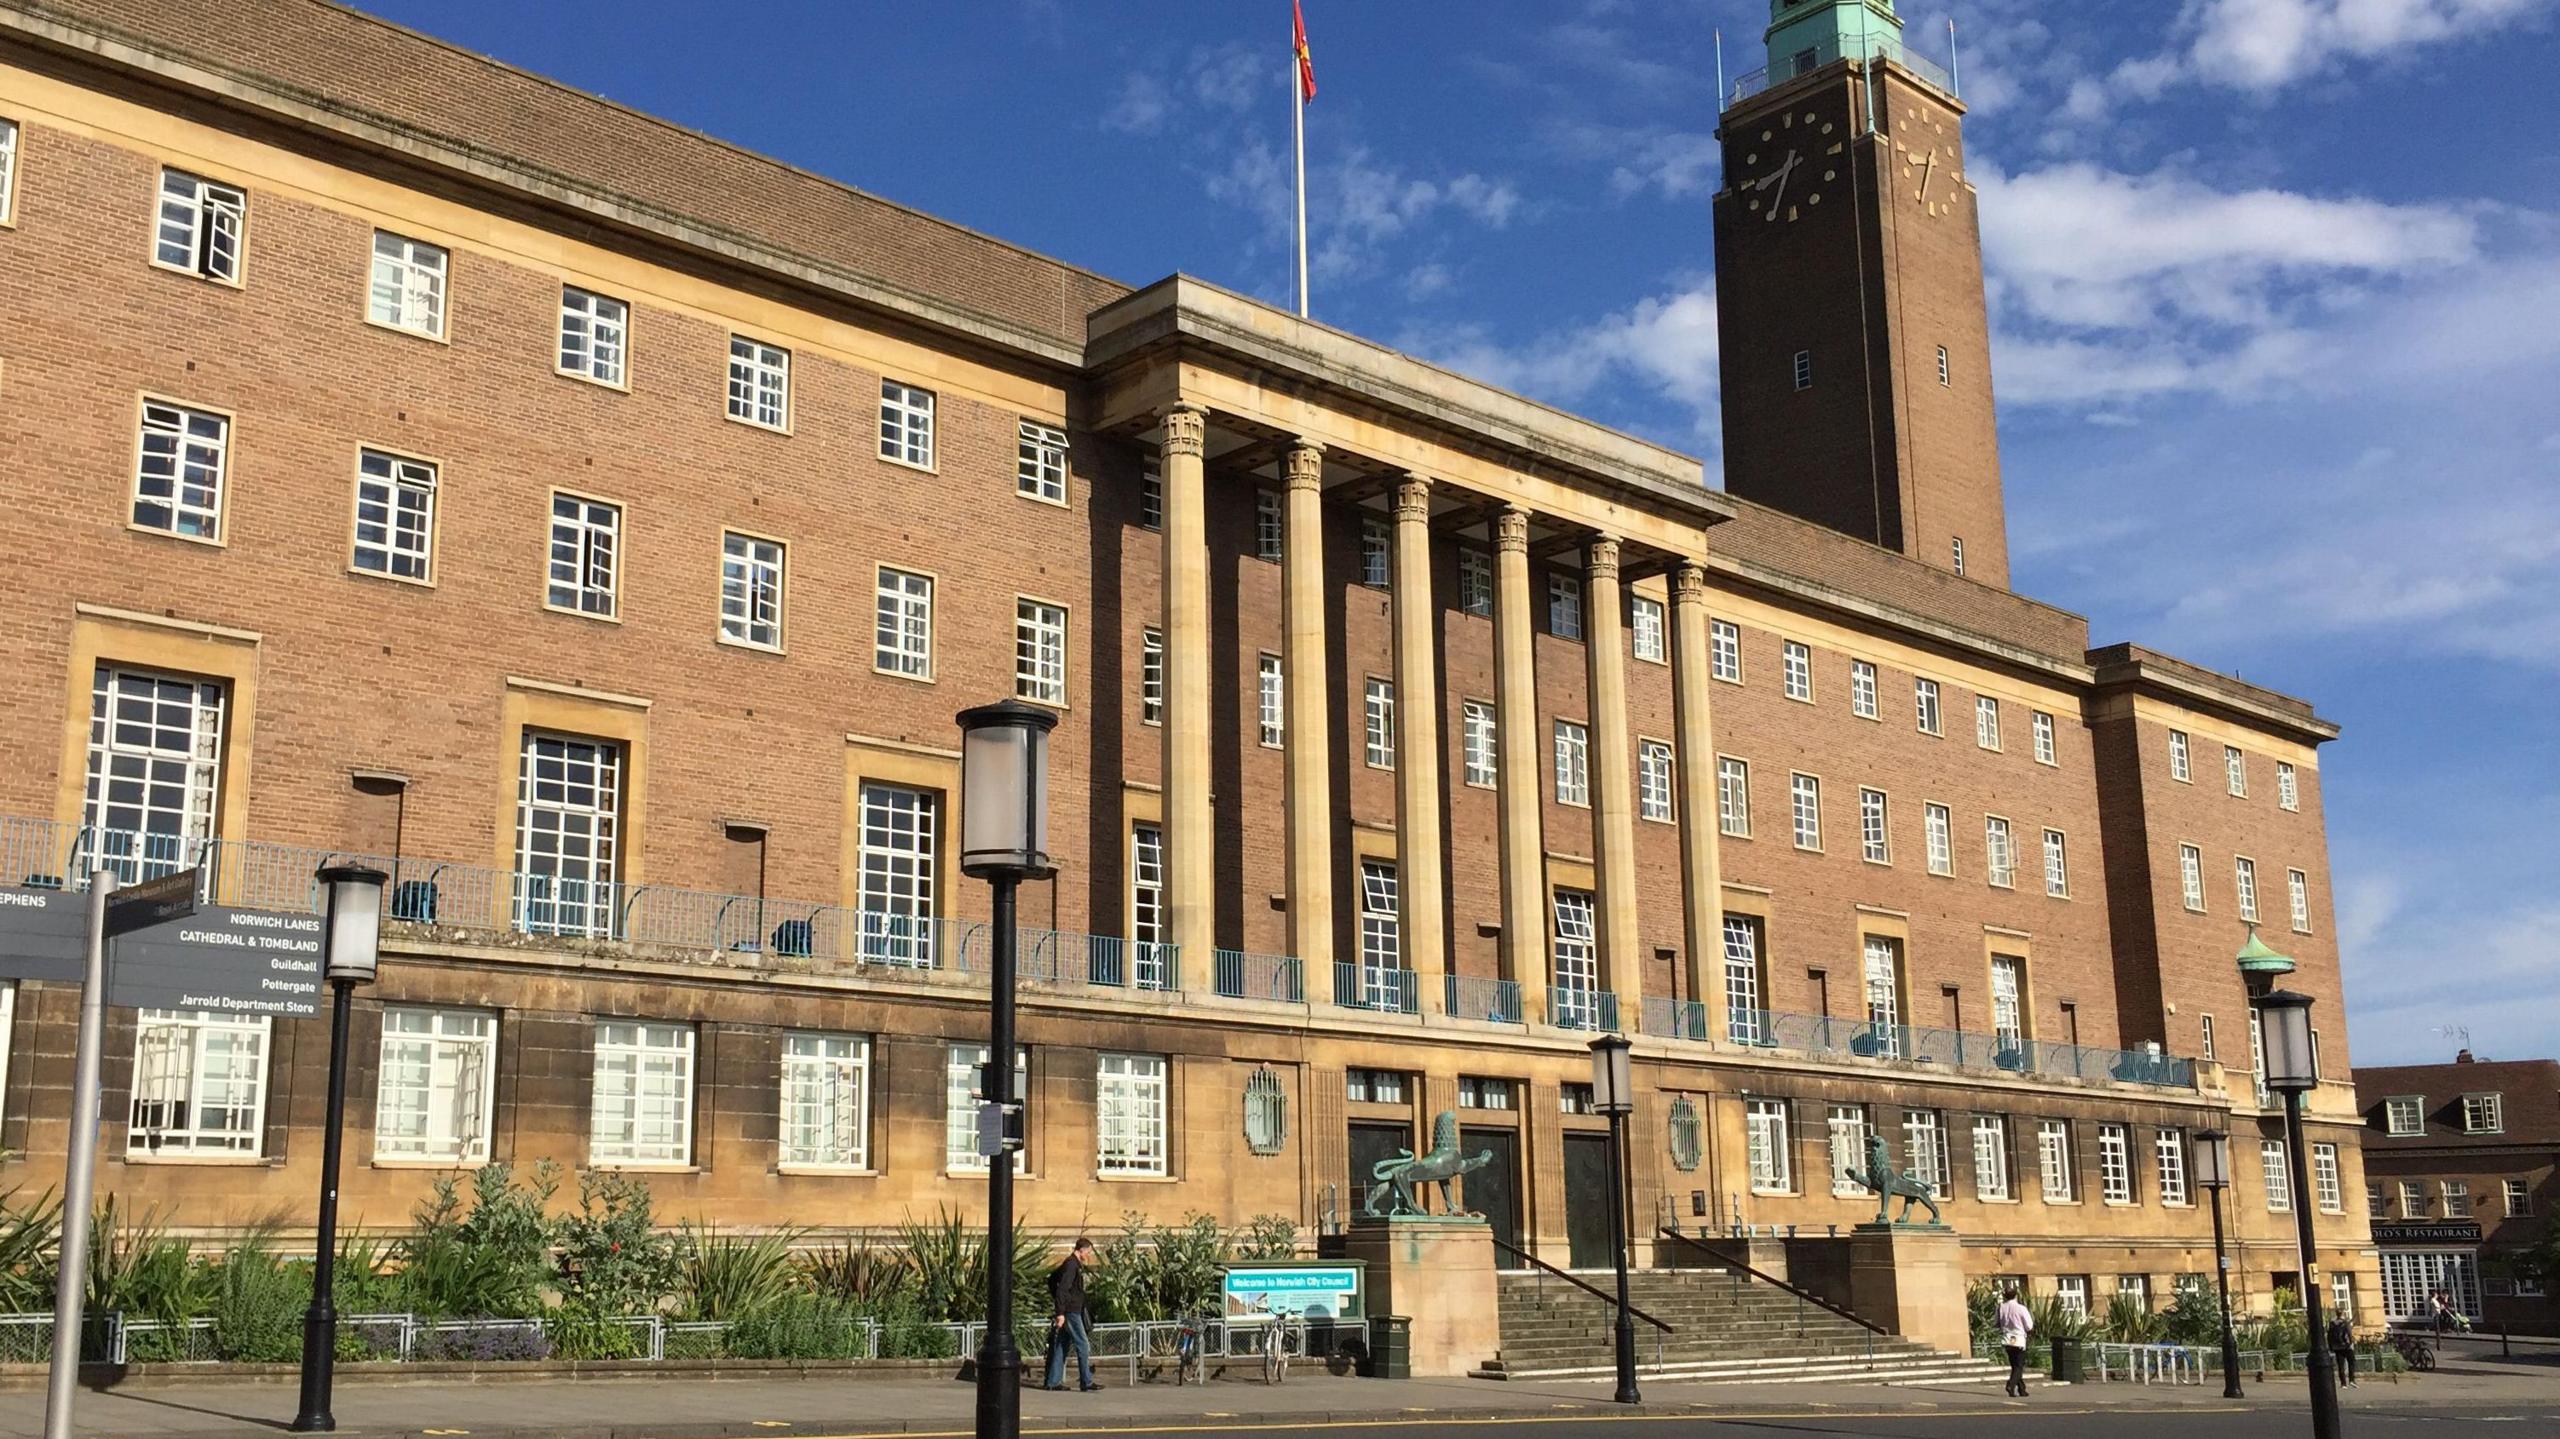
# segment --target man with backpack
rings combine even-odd
[[[1072,1347],[1079,1374],[1079,1388],[1086,1393],[1103,1387],[1095,1382],[1091,1366],[1091,1342],[1086,1299],[1086,1270],[1097,1260],[1097,1252],[1089,1238],[1078,1237],[1067,1257],[1048,1278],[1052,1305],[1052,1327],[1047,1356],[1046,1390],[1063,1391],[1067,1351]]]
[[[2326,1344],[2330,1352],[2337,1382],[2350,1386],[2357,1385],[2355,1362],[2353,1325],[2345,1315],[2337,1314],[2330,1319],[2326,1327]]]

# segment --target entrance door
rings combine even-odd
[[[1461,1150],[1469,1157],[1483,1151],[1493,1156],[1487,1165],[1463,1177],[1460,1182],[1463,1206],[1487,1217],[1494,1239],[1515,1249],[1522,1248],[1519,1195],[1520,1174],[1517,1131],[1509,1128],[1468,1128],[1461,1131]],[[1521,1262],[1507,1251],[1497,1247],[1494,1257],[1497,1269],[1512,1269]]]
[[[1414,1137],[1410,1125],[1368,1121],[1352,1121],[1348,1127],[1349,1176],[1345,1191],[1349,1204],[1344,1216],[1345,1221],[1364,1213],[1375,1165],[1379,1162],[1398,1158],[1411,1148]]]
[[[1611,1195],[1609,1185],[1610,1141],[1606,1132],[1568,1132],[1564,1134],[1565,1215],[1569,1244],[1569,1268],[1596,1269],[1614,1265],[1609,1250]]]

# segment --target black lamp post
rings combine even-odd
[[[2220,1301],[2222,1369],[2225,1377],[2224,1398],[2242,1399],[2237,1340],[2232,1323],[2228,1281],[2229,1261],[2225,1248],[2222,1203],[2223,1192],[2231,1183],[2229,1136],[2223,1130],[2207,1129],[2195,1133],[2194,1164],[2198,1184],[2209,1192],[2212,1212],[2217,1286]]]
[[[1015,1130],[1016,894],[1020,880],[1053,872],[1046,846],[1048,739],[1056,714],[1016,699],[963,710],[956,718],[962,733],[961,869],[991,882],[993,942],[990,1045],[979,1114],[979,1152],[988,1159],[989,1326],[977,1362],[976,1439],[1015,1439],[1019,1435],[1022,1358],[1014,1332],[1012,1255]]]
[[[1637,1382],[1635,1338],[1630,1300],[1629,1256],[1626,1217],[1629,1210],[1628,1178],[1623,1161],[1625,1124],[1633,1105],[1630,1041],[1618,1034],[1607,1034],[1592,1042],[1594,1108],[1609,1118],[1610,1247],[1616,1270],[1617,1297],[1615,1322],[1616,1402],[1634,1404],[1642,1402]]]
[[[2314,1196],[2307,1182],[2302,1112],[2302,1096],[2318,1084],[2310,1023],[2313,998],[2293,991],[2276,989],[2255,1001],[2263,1022],[2266,1084],[2284,1097],[2289,1179],[2301,1256],[2302,1306],[2309,1334],[2311,1411],[2315,1439],[2338,1439],[2340,1422],[2334,1371],[2329,1364],[2318,1362],[2325,1343],[2313,1214]]]
[[[289,1428],[297,1432],[327,1432],[335,1429],[332,1402],[336,1316],[333,1288],[339,1177],[342,1151],[351,997],[355,985],[373,982],[377,974],[385,872],[362,866],[327,866],[315,876],[324,893],[324,972],[333,990],[331,1046],[312,1297],[305,1317],[298,1412]]]

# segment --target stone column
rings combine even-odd
[[[1707,1007],[1707,1034],[1722,1035],[1724,1008],[1721,899],[1716,764],[1710,719],[1710,639],[1704,567],[1695,561],[1683,561],[1673,572],[1671,614],[1675,695],[1675,801],[1680,838],[1685,954],[1690,992]]]
[[[1634,795],[1620,569],[1621,543],[1613,537],[1598,536],[1587,547],[1584,620],[1596,882],[1595,908],[1602,984],[1619,995],[1621,1026],[1631,1034],[1640,1027],[1643,995],[1634,832]]]
[[[1333,980],[1334,928],[1330,731],[1321,491],[1322,446],[1301,439],[1285,450],[1284,624],[1283,651],[1288,901],[1291,945],[1310,993],[1321,992]]]
[[[1163,412],[1160,469],[1162,508],[1162,590],[1165,685],[1162,729],[1164,888],[1168,938],[1179,947],[1180,986],[1186,993],[1207,993],[1214,983],[1214,837],[1211,794],[1210,628],[1205,531],[1204,437],[1207,412],[1198,406],[1178,403]]]
[[[1438,615],[1433,595],[1430,542],[1430,486],[1422,477],[1411,476],[1397,490],[1394,533],[1393,614],[1397,729],[1397,793],[1400,923],[1408,965],[1414,970],[1422,1007],[1435,1013],[1444,1006],[1449,960],[1445,930],[1442,809],[1443,728],[1436,641]]]
[[[1535,677],[1532,604],[1527,551],[1529,514],[1511,505],[1496,516],[1496,753],[1500,808],[1501,942],[1505,976],[1521,986],[1523,1018],[1532,1024],[1545,1021],[1549,975],[1542,817],[1541,760],[1547,753],[1547,737],[1540,732]]]

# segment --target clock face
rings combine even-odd
[[[1895,146],[1903,179],[1902,189],[1905,197],[1925,215],[1938,216],[1953,211],[1963,184],[1954,146],[1940,143],[1906,144],[1898,141]]]
[[[1740,160],[1736,190],[1744,200],[1746,211],[1768,224],[1791,223],[1818,210],[1826,196],[1836,189],[1844,149],[1834,122],[1824,121],[1814,111],[1792,112],[1760,120],[1757,129],[1742,136],[1738,144]]]

